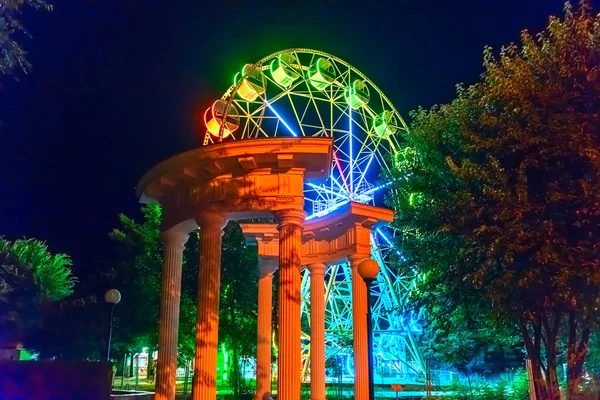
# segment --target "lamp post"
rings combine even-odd
[[[110,361],[111,342],[112,336],[113,314],[115,305],[119,303],[121,299],[121,295],[119,291],[115,289],[111,289],[106,292],[104,297],[106,302],[110,305],[110,312],[109,329],[106,358],[106,361]]]
[[[358,267],[358,272],[365,282],[367,289],[367,316],[368,350],[369,394],[369,399],[374,400],[374,382],[373,359],[373,338],[372,340],[373,333],[372,322],[371,299],[371,287],[373,282],[379,273],[380,268],[377,262],[370,258],[364,259],[366,260],[361,261]]]

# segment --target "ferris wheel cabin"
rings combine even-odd
[[[347,103],[352,109],[356,110],[362,107],[368,103],[370,99],[370,92],[368,87],[364,81],[360,80],[355,80],[350,86],[346,88],[344,95]]]
[[[397,123],[396,118],[391,111],[387,110],[380,114],[375,117],[373,125],[375,133],[380,137],[385,138],[393,134],[397,131]]]
[[[234,80],[234,84],[239,83],[238,79],[241,78],[242,82],[239,87],[237,92],[239,96],[248,101],[253,101],[266,92],[266,80],[263,71],[259,68],[254,68],[254,64],[246,64],[242,69],[241,73],[236,74]]]
[[[284,87],[288,87],[290,85],[300,77],[300,74],[295,66],[297,64],[297,60],[291,54],[285,53],[280,55],[273,60],[270,65],[270,69],[272,77],[278,84]]]
[[[228,105],[226,101],[222,100],[218,100],[214,102],[212,106],[205,111],[204,120],[206,126],[211,135],[218,137],[221,129],[221,126],[224,125],[223,130],[222,137],[225,138],[231,135],[234,131],[238,129],[240,124],[240,118],[237,110],[232,104]],[[206,118],[210,116],[210,121]]]
[[[309,69],[308,75],[310,82],[317,90],[321,91],[325,89],[330,86],[334,82],[336,78],[336,74],[335,69],[333,63],[329,60],[325,58],[318,58],[316,62],[311,65]]]

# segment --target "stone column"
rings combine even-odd
[[[196,338],[194,373],[192,387],[192,400],[216,400],[216,381],[219,311],[220,282],[221,260],[222,230],[226,223],[224,217],[217,213],[202,213],[197,218],[197,222],[200,228],[199,233],[199,263]]]
[[[325,284],[324,276],[325,272],[325,265],[321,263],[307,265],[310,272],[310,319],[311,323],[310,336],[310,376],[311,400],[325,400],[326,396],[325,375]]]
[[[265,400],[271,397],[271,361],[272,360],[271,349],[272,318],[272,283],[273,273],[276,268],[276,260],[259,258],[258,307],[257,334],[257,354],[256,391],[255,400]]]
[[[302,231],[306,214],[303,210],[289,209],[276,212],[275,216],[278,223],[279,237],[279,278],[278,309],[279,321],[278,339],[279,343],[278,374],[278,400],[300,400],[301,392],[301,331],[300,320],[301,314],[300,310],[301,298],[301,259]]]
[[[188,233],[173,228],[162,233],[161,237],[163,242],[163,259],[160,310],[158,332],[158,355],[156,371],[155,400],[174,400],[176,392],[176,377],[178,330],[179,320],[183,250],[189,237]]]
[[[354,367],[354,400],[369,400],[369,382],[368,359],[368,342],[367,321],[366,317],[367,311],[367,293],[366,284],[358,272],[358,266],[360,262],[366,258],[370,258],[368,254],[358,254],[348,257],[352,271],[352,301],[353,335]]]

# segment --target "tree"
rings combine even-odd
[[[30,335],[26,343],[28,349],[34,350],[40,359],[95,360],[102,359],[106,351],[103,346],[106,335],[108,318],[101,308],[104,302],[102,296],[99,303],[97,294],[86,294],[80,295],[77,293],[58,303],[45,304],[42,311],[43,324]]]
[[[515,329],[497,323],[485,306],[476,303],[460,304],[455,309],[444,312],[440,306],[433,306],[431,314],[426,317],[427,324],[424,328],[423,342],[427,351],[427,356],[443,364],[448,364],[457,370],[465,374],[469,380],[472,374],[498,373],[519,365],[523,357],[524,349]]]
[[[40,288],[36,283],[31,268],[21,263],[13,256],[4,251],[0,251],[0,343],[5,343],[16,344],[24,339],[25,334],[31,330],[39,319],[41,311],[40,306],[41,293]]]
[[[49,301],[58,301],[63,299],[72,293],[76,280],[72,275],[72,262],[69,256],[61,253],[57,254],[50,253],[47,246],[44,242],[33,239],[22,239],[11,242],[0,237],[0,252],[4,252],[9,254],[16,258],[20,263],[27,266],[31,269],[36,282],[40,288],[42,296]]]
[[[64,254],[52,254],[45,243],[34,239],[23,239],[12,242],[0,237],[0,329],[1,335],[0,340],[12,343],[16,341],[26,345],[29,349],[38,350],[39,339],[45,322],[47,311],[52,308],[53,304],[72,294],[76,280],[72,275],[70,258]]]
[[[517,325],[530,360],[538,399],[558,399],[557,358],[561,346],[565,346],[569,397],[576,395],[600,304],[600,161],[598,120],[600,107],[600,18],[592,16],[584,2],[575,12],[567,3],[563,20],[552,16],[546,30],[534,37],[525,30],[521,36],[521,45],[512,44],[502,49],[497,60],[488,47],[484,52],[484,72],[479,82],[466,89],[459,86],[456,99],[450,104],[414,112],[411,132],[406,135],[407,148],[398,154],[396,169],[392,172],[393,190],[387,201],[399,211],[395,225],[403,232],[400,242],[408,261],[404,267],[417,266],[424,275],[418,283],[421,303],[431,311],[436,303],[460,305],[483,300],[499,321]]]
[[[160,238],[161,218],[161,208],[157,205],[142,206],[143,222],[138,222],[124,215],[120,215],[121,227],[112,231],[109,236],[118,243],[118,254],[119,262],[115,272],[119,283],[118,289],[127,294],[119,305],[118,319],[115,334],[116,345],[126,348],[156,347],[162,261],[162,246]],[[256,341],[257,267],[256,253],[249,250],[237,223],[228,223],[223,236],[219,339],[233,354],[233,388],[238,393],[244,389],[239,362],[241,357],[253,355]],[[195,342],[198,264],[198,232],[192,232],[186,244],[183,260],[178,353],[181,363],[194,358]]]
[[[219,340],[231,351],[232,359],[232,370],[229,376],[234,396],[238,397],[249,389],[244,381],[241,370],[241,360],[255,355],[256,347],[258,288],[258,261],[256,252],[249,251],[247,247],[239,225],[230,223],[226,226],[223,240],[223,244],[219,328]]]
[[[26,6],[37,10],[41,9],[52,10],[52,6],[47,2],[43,0],[0,0],[0,75],[12,74],[17,69],[21,69],[24,73],[28,72],[31,66],[27,59],[27,54],[16,38],[16,36],[23,35],[29,36],[28,32],[22,24],[20,18],[22,11]]]
[[[143,206],[143,221],[139,223],[123,214],[119,216],[121,227],[113,230],[110,234],[111,239],[115,240],[118,244],[116,253],[117,261],[114,272],[116,288],[124,294],[117,313],[114,332],[115,347],[125,347],[127,351],[138,352],[144,347],[155,349],[157,344],[157,324],[159,312],[160,282],[162,255],[160,236],[161,210],[157,205]]]

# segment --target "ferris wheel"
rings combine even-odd
[[[402,153],[399,133],[408,131],[406,124],[391,102],[376,85],[357,69],[339,58],[320,51],[299,48],[281,51],[270,55],[254,63],[244,65],[234,77],[233,84],[204,114],[206,129],[204,144],[233,140],[268,137],[334,137],[331,175],[323,182],[306,182],[305,187],[307,220],[325,215],[352,201],[381,206],[389,183],[380,181],[381,175],[392,168],[398,154]],[[403,314],[404,306],[412,288],[416,275],[398,275],[390,264],[394,257],[401,257],[400,251],[394,247],[393,237],[394,231],[388,228],[379,228],[372,236],[372,257],[380,263],[381,272],[374,287],[377,299],[373,309],[374,325],[374,351],[377,362],[383,365],[381,374],[403,376],[415,375],[424,372],[424,364],[415,340],[419,332],[412,319]],[[339,360],[348,367],[344,369],[344,374],[352,378],[351,352],[343,339],[352,333],[351,288],[351,271],[348,264],[331,265],[326,272],[326,324],[327,358]],[[310,317],[308,272],[304,271],[302,281],[302,315],[305,377],[309,367]]]

